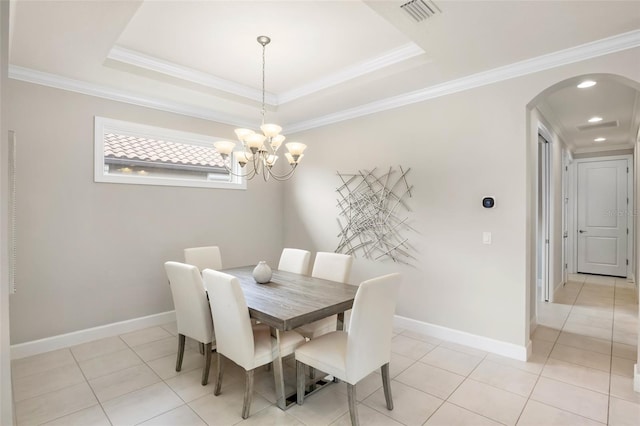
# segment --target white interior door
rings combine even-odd
[[[627,277],[627,216],[628,190],[627,186],[628,160],[624,159],[583,162],[578,164],[578,236],[578,272]]]

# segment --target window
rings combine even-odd
[[[95,116],[95,167],[94,174],[96,182],[220,188],[246,189],[246,180],[228,172],[223,159],[213,146],[213,142],[222,139],[207,136]],[[234,174],[241,171],[233,169]]]

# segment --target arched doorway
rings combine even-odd
[[[537,212],[530,225],[529,275],[530,323],[531,333],[544,332],[553,337],[549,352],[558,359],[568,356],[583,359],[599,359],[603,367],[611,368],[611,374],[622,349],[635,351],[638,345],[637,325],[638,307],[637,290],[640,230],[636,214],[640,193],[638,174],[632,175],[639,165],[640,83],[613,74],[591,74],[572,77],[549,87],[536,96],[528,105],[530,146],[528,150],[535,189],[530,196],[531,212]],[[579,189],[592,176],[609,173],[602,166],[595,174],[589,175],[588,168],[595,164],[605,164],[613,177],[626,178],[627,169],[630,174],[625,191],[608,193],[592,202],[591,209],[610,199],[620,203],[601,211],[599,218],[620,227],[620,234],[624,236],[624,245],[615,246],[618,256],[621,246],[626,250],[623,257],[614,259],[622,268],[613,273],[603,270],[590,270],[579,263],[581,251],[594,246],[585,246],[587,229],[580,223],[590,203],[584,203],[592,192],[579,193]],[[577,86],[588,80],[597,84],[585,87]],[[584,366],[598,369],[596,363]],[[615,238],[597,236],[602,240]]]

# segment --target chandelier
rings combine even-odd
[[[235,133],[241,145],[241,149],[234,151],[236,143],[229,141],[218,141],[213,144],[225,161],[225,167],[230,174],[245,177],[250,180],[259,175],[266,181],[271,177],[277,180],[285,180],[290,178],[294,173],[303,156],[307,145],[297,142],[292,142],[285,144],[288,151],[284,154],[289,164],[289,170],[282,174],[277,174],[273,169],[278,159],[278,151],[285,139],[284,135],[280,134],[282,128],[275,124],[265,123],[265,55],[266,45],[270,43],[270,38],[266,36],[260,36],[256,39],[262,47],[262,107],[261,111],[262,121],[260,128],[262,133],[256,132],[250,129],[242,128],[235,129]],[[243,172],[239,174],[233,172],[231,162],[235,160]]]

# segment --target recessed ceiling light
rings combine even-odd
[[[595,138],[594,141],[595,142],[602,142],[606,141],[606,138],[602,137],[597,137],[599,138]]]
[[[591,80],[586,80],[577,85],[577,87],[582,89],[592,87],[596,85],[597,84],[595,81]]]
[[[594,123],[602,121],[603,119],[602,117],[594,116],[587,121],[590,123]]]

